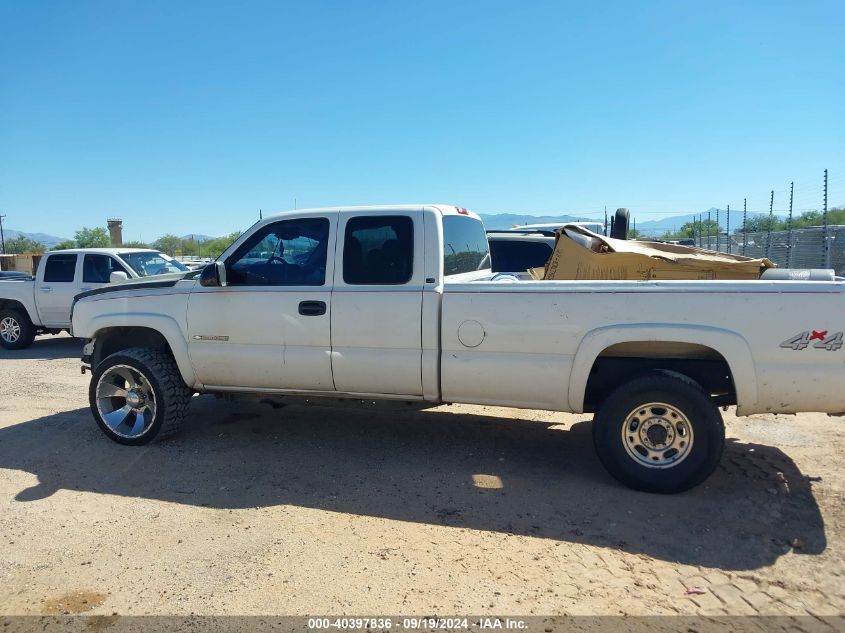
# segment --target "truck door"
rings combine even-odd
[[[338,228],[338,251],[332,300],[331,334],[332,340],[332,369],[336,389],[341,392],[422,395],[421,371],[422,367],[421,316],[424,275],[423,257],[424,237],[422,212],[392,212],[359,214],[351,211],[340,213]]]
[[[42,323],[47,326],[67,328],[70,324],[70,311],[74,296],[79,293],[77,265],[78,255],[74,253],[56,253],[45,255],[45,261],[41,270],[42,276],[36,280],[36,303]]]
[[[330,348],[331,281],[333,273],[333,259],[327,255],[334,252],[336,212],[322,217],[284,219],[264,225],[246,240],[224,261],[227,285],[222,287],[204,287],[197,284],[189,298],[187,318],[189,353],[198,380],[207,386],[302,390],[333,391]]]

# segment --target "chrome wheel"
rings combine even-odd
[[[17,320],[11,316],[6,316],[0,323],[0,337],[7,343],[12,344],[17,342],[21,335],[21,327]]]
[[[126,365],[116,365],[103,372],[96,386],[96,405],[101,418],[115,434],[127,438],[135,438],[144,434],[154,422],[156,414],[156,400],[154,391],[148,379],[136,369]]]
[[[629,413],[622,428],[622,438],[627,454],[637,463],[648,468],[665,469],[678,465],[689,455],[693,444],[693,433],[691,424],[679,409],[664,403],[650,403],[641,406]]]

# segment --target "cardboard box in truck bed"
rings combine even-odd
[[[554,251],[544,269],[534,269],[530,272],[534,278],[561,280],[575,279],[642,280],[748,279],[758,279],[764,270],[776,266],[769,259],[755,259],[696,248],[655,242],[621,240],[605,237],[576,225],[566,225],[558,231]]]

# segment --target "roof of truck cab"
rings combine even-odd
[[[158,253],[157,249],[147,248],[132,248],[111,247],[107,248],[80,248],[68,249],[50,250],[44,253],[45,255],[58,253],[73,254],[81,253],[88,254],[96,254],[119,255],[127,253],[153,252]]]
[[[477,214],[462,207],[444,204],[399,204],[395,205],[388,204],[384,205],[342,206],[298,209],[272,213],[265,216],[258,222],[262,223],[279,217],[300,214],[308,215],[318,213],[340,212],[369,213],[383,213],[387,211],[407,212],[418,211],[428,208],[436,209],[443,215],[460,215],[469,216],[481,220]]]

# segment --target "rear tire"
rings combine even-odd
[[[17,350],[24,349],[30,346],[35,338],[36,330],[28,316],[24,313],[15,309],[5,309],[0,312],[0,346],[6,349],[13,350]]]
[[[676,493],[690,489],[704,481],[718,465],[724,445],[724,424],[717,407],[699,385],[685,376],[668,372],[657,372],[629,381],[615,389],[600,406],[593,423],[593,440],[598,457],[609,473],[620,482],[636,490],[655,493]]]
[[[140,348],[130,348],[112,354],[99,363],[92,373],[89,389],[89,401],[92,413],[102,431],[113,441],[127,445],[144,445],[156,439],[164,439],[178,433],[184,420],[193,391],[185,385],[172,355],[165,351]]]

